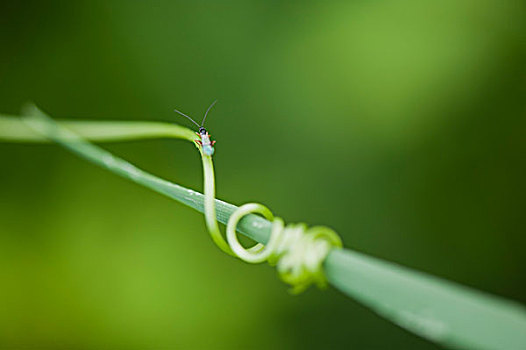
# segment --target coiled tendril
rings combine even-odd
[[[231,215],[227,223],[226,233],[227,241],[222,237],[216,220],[215,203],[215,178],[212,157],[204,154],[198,144],[195,145],[201,152],[204,175],[204,193],[205,197],[204,210],[207,227],[213,240],[220,249],[226,253],[237,257],[249,263],[259,263],[268,261],[271,266],[276,266],[281,279],[292,286],[292,293],[300,293],[313,283],[317,284],[321,288],[325,287],[327,283],[322,268],[323,262],[332,248],[342,248],[342,242],[338,234],[328,227],[318,226],[309,228],[304,224],[291,224],[286,226],[281,218],[275,217],[269,209],[261,204],[255,203],[244,204],[235,210]],[[252,213],[259,214],[272,222],[271,235],[266,245],[259,243],[252,247],[247,249],[242,246],[237,238],[236,229],[239,222],[243,217]]]
[[[213,240],[221,250],[250,263],[258,263],[267,261],[272,265],[276,265],[281,279],[293,286],[292,291],[297,293],[302,291],[314,282],[321,287],[326,286],[326,280],[323,273],[322,264],[331,248],[342,246],[341,240],[335,232],[326,227],[313,227],[309,229],[303,224],[296,224],[285,226],[283,220],[279,218],[275,218],[269,209],[261,204],[251,203],[243,205],[235,210],[227,223],[227,242],[220,232],[216,218],[215,203],[215,182],[213,162],[211,156],[204,154],[201,145],[195,142],[195,137],[193,132],[187,129],[171,125],[170,136],[181,138],[193,142],[201,153],[204,175],[204,211],[207,228]],[[115,172],[135,180],[147,178],[151,181],[159,182],[151,176],[123,160],[95,147],[75,132],[54,122],[36,107],[32,106],[28,111],[28,116],[21,121],[37,132],[37,136],[41,135],[57,142],[76,153]],[[272,222],[271,235],[266,245],[258,244],[246,250],[239,242],[236,233],[237,224],[245,216],[252,213],[260,214]],[[131,130],[121,130],[120,137],[129,137]],[[111,140],[116,135],[110,133],[107,137]],[[98,135],[102,141],[106,134]]]
[[[315,283],[321,288],[325,287],[327,283],[323,272],[322,264],[330,250],[335,247],[342,247],[341,238],[329,227],[317,226],[309,228],[304,224],[292,224],[285,226],[282,219],[274,216],[268,208],[258,203],[249,203],[241,206],[231,215],[227,224],[226,236],[229,246],[237,257],[249,263],[257,263],[268,261],[271,266],[276,265],[280,278],[285,282],[293,286],[292,293],[299,293],[306,289],[309,285]],[[242,217],[252,213],[256,213],[262,215],[268,220],[272,222],[271,234],[268,243],[264,245],[259,243],[248,249],[244,248],[237,239],[236,227]]]

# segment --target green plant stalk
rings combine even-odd
[[[347,249],[331,251],[324,264],[325,273],[329,283],[347,295],[364,304],[401,327],[441,345],[458,348],[477,349],[526,349],[526,312],[523,306],[517,303],[493,296],[423,273]],[[48,119],[41,111],[34,109],[28,122],[37,134],[42,134],[80,156],[111,171],[189,206],[201,212],[205,211],[205,199],[202,194],[159,178],[146,172],[100,148],[82,139],[78,134],[87,137],[88,132],[77,121],[66,125],[77,132],[71,132]],[[267,243],[272,223],[256,215],[248,215],[242,219],[237,227],[239,232],[261,243]],[[132,139],[131,133],[123,138],[124,131],[115,128],[115,139],[106,128],[103,121],[96,126],[91,124],[90,135],[93,139],[102,140],[95,135],[99,126],[106,142],[116,139]],[[214,199],[217,221],[225,223],[237,207],[231,204]],[[177,136],[193,142],[194,134],[189,130]],[[169,136],[159,128],[156,132],[158,137]],[[37,137],[24,135],[34,141]],[[157,137],[153,131],[149,137]],[[134,122],[120,126],[127,127]],[[174,126],[167,124],[167,130]],[[4,133],[0,131],[0,139]]]

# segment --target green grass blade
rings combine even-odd
[[[324,265],[328,281],[344,293],[371,308],[381,315],[398,325],[433,342],[451,347],[474,349],[526,349],[526,311],[522,305],[470,289],[451,282],[347,249],[331,251]],[[146,172],[100,148],[84,140],[80,135],[98,140],[99,131],[94,125],[90,135],[81,128],[72,133],[51,120],[35,108],[31,113],[34,117],[26,120],[36,133],[44,135],[82,157],[113,172],[185,204],[204,213],[204,196],[197,192],[159,178]],[[240,232],[261,243],[266,243],[270,234],[271,223],[257,215],[249,215],[242,219],[238,226]],[[233,205],[216,199],[215,203],[217,220],[225,224],[237,207]],[[190,140],[195,136],[190,133],[177,136]],[[112,141],[110,135],[104,141]]]
[[[332,250],[325,263],[326,276],[331,284],[358,301],[368,306],[381,315],[402,327],[425,338],[449,347],[471,349],[526,349],[526,311],[522,305],[477,291],[442,279],[350,250]]]

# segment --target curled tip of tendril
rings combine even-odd
[[[304,224],[292,224],[285,226],[283,220],[274,216],[268,208],[258,203],[250,203],[240,206],[231,216],[227,224],[226,235],[229,246],[236,256],[249,263],[260,263],[266,261],[275,266],[281,279],[292,286],[292,293],[300,293],[313,283],[322,288],[326,287],[327,283],[322,266],[325,259],[332,248],[342,248],[342,242],[338,234],[328,227],[318,226],[309,228]],[[237,239],[236,229],[238,222],[245,216],[253,213],[260,214],[273,223],[268,243],[264,245],[259,243],[248,249],[244,248]]]

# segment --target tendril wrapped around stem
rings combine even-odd
[[[258,203],[248,203],[241,206],[232,213],[227,223],[225,240],[219,229],[216,218],[215,205],[215,178],[212,157],[203,153],[199,147],[202,158],[204,177],[204,211],[207,228],[213,240],[222,251],[249,263],[261,263],[267,260],[271,266],[276,266],[281,279],[292,286],[292,293],[296,294],[303,291],[312,284],[316,284],[321,288],[325,287],[327,283],[323,270],[323,263],[331,249],[343,247],[342,242],[338,234],[328,227],[318,226],[309,228],[303,223],[285,225],[282,219],[274,216],[268,208]],[[237,238],[237,225],[242,218],[250,214],[259,214],[272,223],[271,234],[266,245],[259,243],[248,249],[244,248]]]
[[[285,282],[293,286],[292,293],[300,293],[313,283],[317,284],[321,288],[326,287],[327,283],[323,272],[322,265],[327,255],[332,248],[342,248],[342,240],[331,228],[320,226],[309,228],[304,224],[291,224],[286,226],[281,218],[276,218],[268,208],[258,203],[249,203],[241,206],[231,215],[227,224],[226,236],[228,244],[235,255],[246,262],[257,263],[268,261],[270,265],[276,265],[281,279]],[[271,237],[266,245],[259,243],[248,249],[244,248],[237,238],[236,227],[238,222],[246,215],[253,213],[261,214],[272,223]]]

